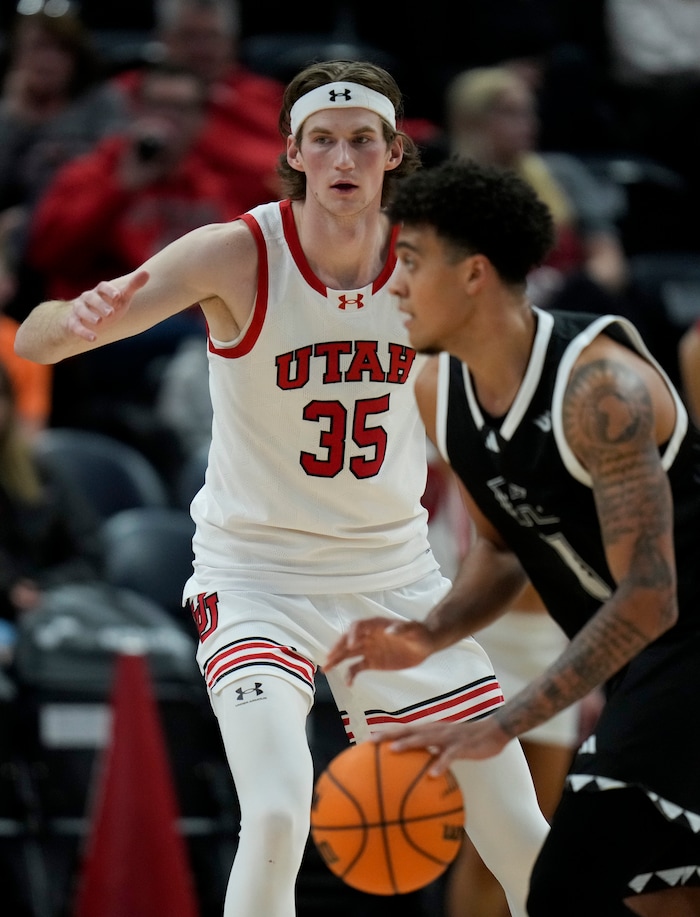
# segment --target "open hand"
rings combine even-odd
[[[414,666],[423,661],[434,649],[429,631],[420,622],[394,622],[386,618],[378,617],[355,622],[330,650],[324,668],[327,671],[345,660],[354,659],[347,671],[347,683],[351,685],[358,672],[368,669],[395,670]]]
[[[485,759],[496,755],[502,750],[511,738],[500,726],[496,717],[492,715],[483,719],[457,723],[441,722],[423,723],[392,728],[372,737],[373,741],[390,741],[393,750],[402,751],[418,748],[426,748],[435,758],[429,772],[436,776],[446,771],[456,759]]]

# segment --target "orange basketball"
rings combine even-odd
[[[465,817],[463,796],[454,776],[450,771],[437,777],[427,774],[433,758],[426,750],[392,751],[387,743],[364,742],[348,748],[335,757],[316,781],[311,814],[311,836],[321,856],[331,871],[351,886],[365,892],[378,895],[403,894],[422,888],[437,878],[456,857],[462,840]]]

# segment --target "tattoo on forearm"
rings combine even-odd
[[[603,619],[594,617],[578,635],[547,676],[543,676],[525,689],[496,714],[504,731],[511,736],[520,735],[584,697],[594,687],[605,681],[649,642],[647,636],[629,620],[614,616],[607,616]]]
[[[495,714],[504,730],[511,736],[520,735],[573,703],[604,682],[640,652],[666,626],[675,621],[676,607],[672,543],[673,513],[669,482],[661,463],[655,437],[654,409],[651,394],[643,376],[622,361],[606,359],[588,363],[575,371],[566,390],[563,406],[564,433],[570,446],[591,475],[602,540],[619,577],[617,590],[600,611],[583,627],[554,666]]]

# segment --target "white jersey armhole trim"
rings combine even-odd
[[[441,457],[451,465],[447,449],[447,415],[450,368],[450,354],[442,351],[438,357],[438,378],[436,408],[436,444]]]
[[[256,298],[250,313],[243,327],[234,339],[227,341],[221,341],[209,334],[209,340],[216,350],[227,350],[236,347],[246,336],[256,316],[256,311],[258,307],[258,297],[256,294]],[[212,353],[210,347],[208,352]],[[213,355],[216,356],[215,352]]]
[[[564,394],[568,383],[573,365],[583,349],[587,346],[609,325],[616,324],[621,326],[640,355],[655,367],[665,382],[673,398],[676,409],[676,421],[673,433],[662,456],[662,468],[667,472],[672,465],[688,427],[688,414],[678,393],[664,369],[652,355],[635,326],[623,317],[610,314],[601,316],[572,340],[566,349],[559,366],[552,399],[552,426],[555,439],[562,460],[569,473],[582,484],[588,487],[592,487],[592,480],[590,475],[577,459],[569,445],[564,433],[562,412]]]
[[[537,325],[530,359],[521,385],[501,427],[500,434],[503,440],[509,441],[519,426],[525,413],[540,382],[549,342],[554,324],[554,319],[551,314],[533,306],[533,311],[537,317]]]

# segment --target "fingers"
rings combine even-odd
[[[118,289],[106,283],[101,283],[95,288],[82,294],[73,301],[67,322],[69,330],[74,334],[86,340],[93,342],[97,339],[96,328],[103,320],[114,313],[116,300],[119,295]]]
[[[130,300],[134,293],[145,285],[149,278],[149,273],[145,270],[138,270],[132,274],[126,286],[123,291],[123,296],[128,298]]]
[[[347,686],[352,686],[357,675],[370,667],[364,657],[350,665],[346,673],[345,679]]]
[[[346,658],[347,658],[347,638],[344,634],[339,640],[331,649],[322,668],[327,672],[336,666]]]
[[[326,671],[336,666],[340,663],[350,658],[361,655],[366,641],[366,629],[367,622],[360,621],[353,624],[349,629],[336,643],[331,649],[326,660],[324,667]]]
[[[440,755],[439,753],[429,768],[429,774],[433,776],[439,776],[448,771],[452,762],[453,756],[445,749]]]
[[[331,650],[323,666],[325,672],[329,671],[348,659],[358,656],[358,650],[350,648],[347,636],[343,636]],[[352,685],[357,674],[368,667],[366,660],[362,657],[353,662],[348,668],[345,675],[345,681],[348,686]]]
[[[119,281],[104,281],[98,284],[93,290],[86,293],[80,298],[89,298],[90,302],[102,310],[105,315],[110,315],[116,310],[127,307],[130,303],[135,293],[145,285],[149,278],[149,273],[144,270],[138,270],[128,276],[125,283],[122,282],[124,278]]]
[[[133,272],[123,286],[113,281],[102,281],[94,288],[83,293],[74,300],[67,322],[69,330],[74,334],[92,343],[97,339],[96,328],[100,323],[128,307],[135,292],[144,286],[149,278],[148,272],[144,270]]]
[[[441,727],[434,724],[423,724],[423,726],[400,728],[390,733],[384,734],[378,738],[389,739],[391,749],[400,752],[416,749],[426,749],[434,758],[429,771],[431,775],[438,776],[448,770],[455,756],[450,750],[450,744],[447,739],[443,739]]]

